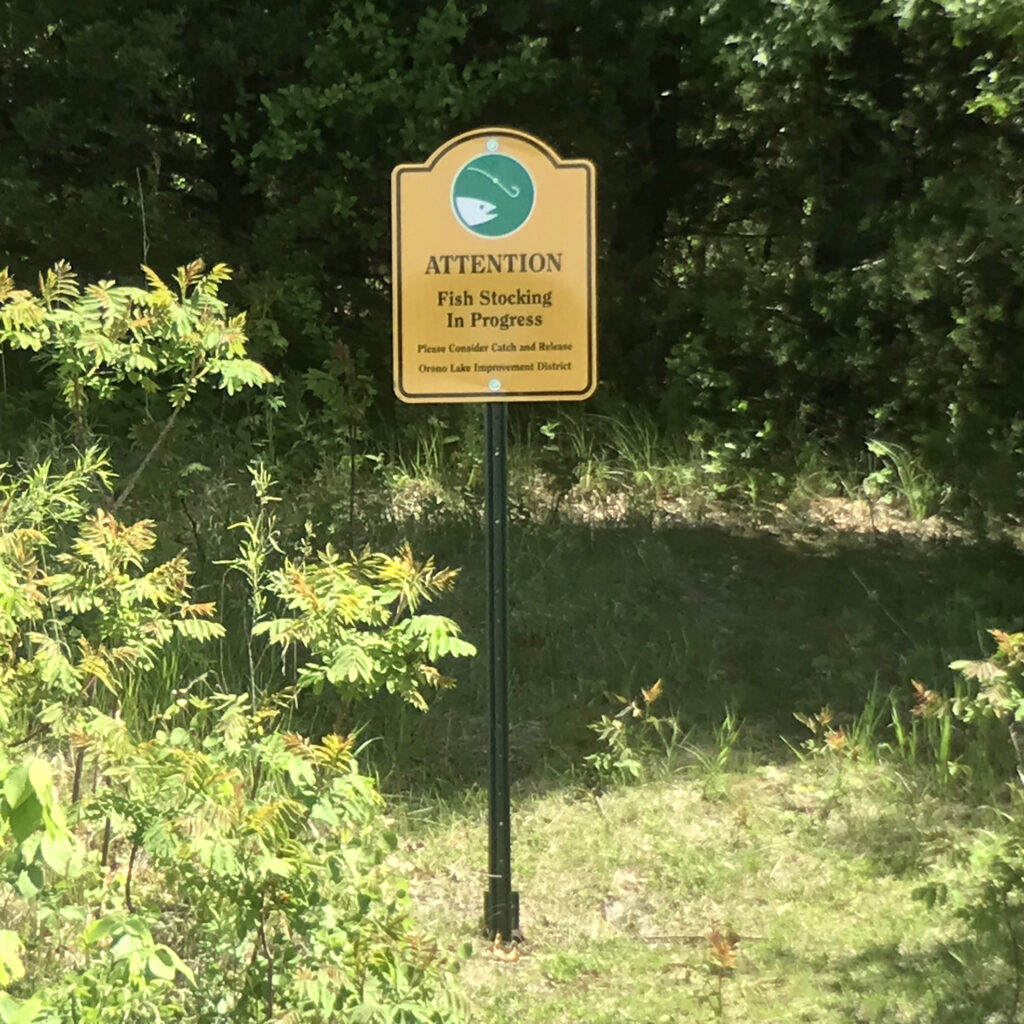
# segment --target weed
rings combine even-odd
[[[645,773],[644,755],[650,751],[650,735],[654,735],[668,759],[681,745],[681,728],[675,719],[657,717],[651,712],[652,705],[662,696],[664,689],[663,681],[659,678],[650,687],[642,688],[634,698],[629,699],[616,695],[615,700],[624,707],[613,717],[602,715],[598,721],[588,726],[603,744],[605,749],[585,756],[584,760],[600,787],[628,780],[640,780]]]
[[[893,741],[892,748],[898,759],[920,775],[930,778],[933,785],[941,792],[951,790],[957,779],[970,771],[969,766],[953,753],[954,741],[954,722],[952,716],[942,709],[942,702],[938,695],[914,682],[915,703],[908,722],[895,695],[890,696],[890,718]]]
[[[696,775],[706,799],[719,799],[727,795],[724,779],[732,761],[736,746],[741,734],[742,723],[734,709],[729,707],[721,721],[712,731],[711,743],[706,747],[686,740],[680,746],[687,756],[689,773]],[[669,724],[674,723],[675,719],[669,719]]]
[[[697,997],[710,1007],[714,1019],[720,1021],[725,1019],[725,984],[727,979],[731,977],[737,966],[737,957],[740,938],[731,928],[726,927],[725,931],[716,926],[706,935],[709,947],[705,975],[705,990]]]
[[[819,712],[808,715],[798,712],[793,712],[793,717],[811,732],[811,736],[800,745],[800,750],[791,747],[800,759],[805,762],[810,758],[819,758],[824,756],[857,758],[862,750],[861,746],[852,741],[848,735],[845,726],[835,724],[835,715],[827,704]]]
[[[282,500],[273,493],[274,481],[267,467],[261,461],[249,465],[249,472],[258,507],[256,514],[232,525],[230,529],[241,531],[242,537],[236,557],[215,563],[241,575],[247,587],[246,646],[250,708],[254,712],[258,702],[268,693],[269,681],[260,670],[267,651],[265,646],[256,650],[256,627],[264,621],[267,615],[268,584],[270,569],[268,562],[273,555],[284,555],[279,543],[279,532],[273,504]]]
[[[621,718],[602,715],[598,721],[588,726],[597,736],[605,748],[596,752],[585,756],[584,761],[591,769],[597,786],[605,786],[631,778],[638,781],[643,775],[643,764],[638,753],[631,744],[626,724]]]
[[[948,487],[943,487],[937,480],[909,450],[895,443],[874,439],[866,443],[869,452],[881,461],[881,466],[870,473],[863,481],[863,488],[868,497],[889,501],[895,495],[903,500],[913,520],[919,521],[939,510],[948,499],[950,492]]]

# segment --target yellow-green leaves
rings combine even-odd
[[[112,847],[136,851],[128,855],[131,894],[120,908],[120,887],[113,872],[105,872],[93,904],[104,909],[85,923],[77,942],[89,958],[71,984],[106,983],[137,993],[136,998],[181,1003],[180,1020],[230,1019],[216,1001],[244,990],[259,991],[268,970],[275,971],[275,985],[231,1020],[248,1021],[273,1019],[342,1020],[360,1003],[364,984],[381,985],[389,1000],[431,990],[440,965],[420,962],[401,941],[410,931],[399,879],[391,884],[385,859],[395,846],[381,813],[382,801],[373,779],[361,774],[353,754],[354,738],[331,735],[319,742],[273,728],[278,713],[266,707],[251,711],[244,696],[221,693],[183,698],[161,718],[183,722],[143,740],[115,717],[94,712],[73,738],[88,770],[106,780],[98,791],[83,796],[80,821],[112,821]],[[310,1015],[300,976],[305,969],[334,980],[326,1017]],[[171,989],[179,975],[201,977],[202,987]]]
[[[476,647],[461,638],[458,624],[445,616],[416,614],[419,605],[452,586],[458,571],[435,568],[432,558],[418,564],[407,544],[395,555],[366,552],[345,561],[328,545],[313,564],[286,561],[282,569],[269,573],[269,588],[292,615],[255,623],[253,635],[264,635],[283,648],[300,644],[308,657],[297,673],[300,686],[319,690],[327,683],[348,697],[367,697],[384,688],[424,711],[427,705],[421,689],[452,685],[431,663],[443,657],[474,656]]]
[[[966,692],[960,692],[948,703],[954,715],[970,723],[977,718],[992,717],[1016,723],[1024,721],[1024,632],[1011,633],[993,628],[989,633],[996,641],[997,649],[991,658],[982,660],[955,660],[948,665],[972,685]]]
[[[45,275],[39,274],[39,291],[43,302],[47,309],[52,311],[53,307],[58,304],[68,306],[81,294],[76,275],[67,261],[59,260]]]
[[[235,358],[213,360],[210,364],[211,371],[219,375],[220,380],[219,387],[231,395],[246,387],[261,387],[274,381],[273,375],[260,364],[252,360]],[[225,342],[230,345],[230,338]]]
[[[0,466],[0,720],[12,707],[33,708],[58,700],[71,707],[80,706],[100,686],[115,694],[154,665],[158,653],[176,635],[199,643],[222,637],[224,628],[213,619],[214,604],[190,602],[189,563],[180,555],[150,568],[146,560],[156,541],[151,520],[123,523],[103,508],[88,513],[89,490],[110,471],[103,455],[91,449],[65,475],[55,475],[47,463],[19,479],[8,479]]]
[[[39,297],[16,288],[7,270],[0,271],[0,345],[35,351],[55,375],[55,385],[65,404],[81,420],[91,400],[111,398],[121,386],[137,386],[150,393],[166,392],[174,410],[187,404],[202,383],[210,379],[231,395],[247,387],[262,387],[274,379],[260,364],[246,358],[245,314],[230,315],[218,294],[220,285],[231,278],[231,269],[221,262],[206,270],[203,260],[196,260],[175,272],[178,295],[149,267],[142,267],[149,288],[128,287],[106,279],[81,286],[67,261],[61,261],[39,278]]]
[[[19,980],[25,976],[25,968],[20,956],[23,951],[23,944],[16,932],[4,928],[0,933],[0,987],[5,988],[13,981]]]

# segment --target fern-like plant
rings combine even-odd
[[[126,525],[104,510],[87,511],[93,481],[112,479],[109,464],[103,454],[93,448],[77,458],[67,473],[56,474],[46,462],[21,479],[0,467],[0,727],[9,726],[17,708],[24,727],[34,728],[27,714],[52,727],[95,699],[99,688],[116,697],[131,678],[153,669],[158,652],[176,635],[200,642],[221,637],[224,628],[211,619],[215,606],[191,601],[188,563],[180,555],[149,569],[146,559],[156,540],[149,520]]]
[[[472,656],[477,649],[461,637],[459,626],[448,617],[419,613],[419,606],[450,587],[457,577],[457,569],[436,569],[432,559],[417,563],[407,544],[395,555],[368,552],[345,560],[329,545],[312,565],[289,561],[270,575],[269,588],[292,614],[256,624],[253,631],[286,648],[297,644],[307,656],[298,673],[298,685],[320,692],[328,684],[348,699],[368,697],[383,688],[425,711],[424,687],[446,687],[452,682],[434,666],[438,658]]]
[[[261,364],[246,358],[245,313],[230,315],[219,293],[220,286],[231,278],[231,268],[220,262],[208,270],[200,259],[176,270],[171,288],[150,267],[142,267],[149,287],[121,285],[105,280],[81,286],[69,264],[62,260],[40,278],[38,296],[16,287],[7,269],[0,270],[0,355],[5,347],[33,352],[47,370],[72,418],[79,450],[84,450],[91,439],[89,411],[92,402],[108,399],[129,385],[152,395],[166,393],[171,410],[157,438],[119,496],[116,504],[121,504],[166,437],[176,419],[201,386],[211,382],[230,395],[248,387],[262,387],[274,378]]]

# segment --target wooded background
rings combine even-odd
[[[396,163],[422,160],[447,138],[480,125],[506,125],[534,133],[567,157],[590,157],[599,169],[601,401],[654,407],[663,425],[693,438],[731,438],[740,457],[784,461],[807,444],[835,453],[861,452],[869,437],[906,444],[966,498],[998,512],[1018,507],[1024,483],[1024,422],[1019,395],[1024,372],[1024,13],[1018,0],[620,0],[411,3],[399,0],[198,3],[194,0],[7,0],[0,19],[0,260],[24,286],[56,259],[67,258],[84,279],[138,280],[143,261],[163,271],[201,255],[237,269],[227,298],[249,312],[254,354],[316,410],[312,371],[333,375],[357,366],[376,384],[378,413],[394,414],[390,391],[389,172]],[[7,355],[6,384],[31,380],[28,363]]]

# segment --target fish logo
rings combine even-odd
[[[499,238],[512,234],[525,224],[533,211],[535,196],[533,180],[526,168],[517,160],[503,154],[490,152],[469,160],[459,171],[452,181],[451,198],[452,210],[459,223],[472,234],[485,238]]]
[[[471,228],[489,222],[497,217],[495,205],[484,200],[465,196],[457,196],[454,200],[457,215],[464,225]]]

